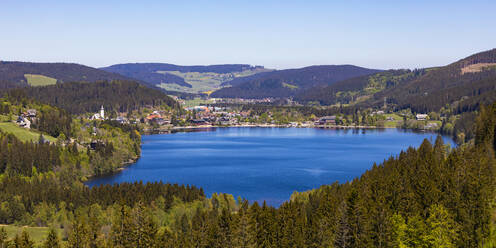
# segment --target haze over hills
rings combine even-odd
[[[230,98],[251,98],[280,97],[289,97],[294,96],[302,91],[316,86],[329,85],[340,81],[359,76],[367,75],[379,72],[380,70],[366,68],[350,65],[321,65],[317,66],[311,66],[298,69],[291,69],[275,71],[258,76],[256,75],[246,80],[242,78],[235,82],[231,83],[232,87],[221,89],[211,94],[213,97]]]
[[[14,62],[0,61],[0,88],[11,88],[30,85],[37,86],[54,84],[57,82],[93,82],[100,81],[123,80],[131,80],[131,79],[122,75],[101,70],[83,65],[72,63],[42,63],[20,62]]]

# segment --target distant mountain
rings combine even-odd
[[[229,98],[242,98],[289,97],[294,96],[307,89],[317,86],[326,86],[340,81],[359,76],[367,75],[379,72],[381,70],[369,69],[351,65],[321,65],[319,66],[312,66],[299,69],[292,69],[275,71],[258,74],[252,76],[231,81],[226,83],[234,86],[221,89],[211,94],[212,97]]]
[[[185,66],[163,63],[130,63],[128,64],[119,64],[106,67],[100,69],[110,72],[116,73],[143,81],[149,84],[161,87],[168,90],[175,90],[189,92],[194,92],[207,91],[218,87],[225,81],[230,80],[240,73],[250,71],[258,72],[258,70],[263,70],[263,67],[243,64],[205,65]],[[166,84],[175,84],[182,87],[177,88],[170,87]],[[199,88],[196,90],[191,88]],[[251,73],[246,74],[251,76]]]
[[[20,62],[12,62],[0,61],[0,88],[10,88],[30,85],[44,85],[53,84],[56,82],[89,82],[119,80],[130,80],[130,79],[119,74],[108,72],[94,68],[78,64],[68,63],[42,63]]]
[[[433,68],[424,69],[418,76],[396,86],[377,93],[371,98],[363,103],[379,107],[382,104],[385,97],[389,103],[399,108],[410,108],[415,112],[423,112],[436,111],[448,104],[457,104],[461,108],[471,108],[459,111],[466,111],[478,108],[478,104],[486,104],[496,100],[496,48],[485,52],[478,53],[446,66]]]

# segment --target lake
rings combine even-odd
[[[97,178],[87,182],[90,186],[94,185],[138,181],[160,181],[173,183],[194,185],[203,188],[207,195],[217,192],[229,193],[253,201],[264,202],[276,206],[289,199],[292,192],[310,190],[325,184],[330,184],[336,181],[345,182],[354,179],[370,168],[374,162],[381,163],[385,158],[396,155],[410,146],[418,147],[425,138],[435,140],[437,135],[433,133],[418,133],[394,129],[349,129],[343,130],[308,128],[216,128],[199,132],[183,132],[159,135],[143,135],[142,140],[142,156],[138,161],[121,172],[110,176]],[[444,141],[453,145],[451,139],[445,137]]]

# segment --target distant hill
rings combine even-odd
[[[394,87],[402,83],[412,79],[423,72],[416,70],[388,70],[369,75],[356,77],[337,82],[333,84],[325,86],[319,86],[313,87],[302,92],[295,96],[294,100],[303,103],[317,103],[321,105],[331,105],[339,103],[344,104],[351,104],[359,102],[371,97],[375,93]]]
[[[229,81],[238,77],[242,77],[252,75],[266,70],[262,67],[242,64],[205,65],[185,66],[163,63],[130,63],[128,64],[119,64],[101,68],[106,71],[120,74],[125,76],[143,81],[151,85],[157,86],[169,91],[176,91],[192,93],[199,93],[214,90],[220,88],[222,83]]]
[[[234,86],[221,89],[211,94],[212,97],[229,98],[257,98],[274,97],[274,98],[294,96],[307,89],[317,86],[326,86],[340,81],[359,76],[367,75],[379,72],[381,70],[369,69],[351,65],[322,65],[318,66],[312,66],[299,69],[292,69],[275,71],[254,75],[250,77],[240,79],[226,83]]]
[[[68,63],[42,63],[20,62],[12,62],[0,61],[0,88],[9,88],[32,85],[37,86],[54,84],[56,82],[93,82],[105,80],[107,81],[116,80],[130,80],[130,79],[119,74],[108,72],[94,68],[78,64]]]
[[[473,109],[477,109],[479,104],[488,104],[496,99],[496,49],[478,53],[446,66],[426,69],[419,76],[405,82],[396,86],[377,93],[373,97],[363,103],[379,107],[382,103],[385,96],[389,104],[392,104],[398,108],[410,108],[415,112],[423,112],[436,111],[448,104],[458,104],[460,108],[470,108],[459,111],[468,111]]]
[[[326,86],[316,86],[303,91],[295,96],[294,100],[307,104],[333,105],[339,103],[370,107],[382,107],[386,98],[387,104],[397,109],[403,109],[410,108],[413,112],[425,113],[433,111],[437,111],[448,104],[455,105],[460,113],[478,109],[480,104],[489,104],[496,100],[496,49],[494,49],[473,55],[446,66],[432,68],[409,70],[387,70],[370,75],[355,77]]]

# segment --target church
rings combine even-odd
[[[104,120],[105,118],[105,114],[103,105],[102,105],[99,113],[95,113],[91,118],[91,120]]]

